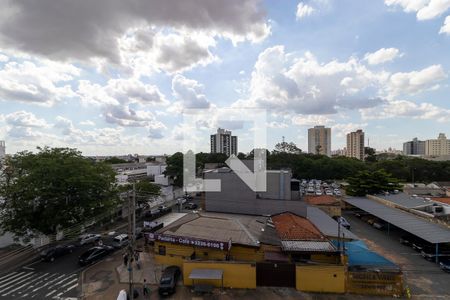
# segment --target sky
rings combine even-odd
[[[211,0],[158,1],[154,0],[100,0],[56,1],[0,0],[0,140],[6,140],[7,153],[35,149],[39,146],[78,148],[84,155],[169,154],[183,150],[183,137],[194,137],[200,151],[209,151],[209,136],[222,124],[213,114],[220,109],[231,108],[242,111],[251,119],[251,109],[266,110],[267,147],[271,149],[283,139],[296,143],[302,150],[307,150],[307,128],[317,125],[332,127],[332,150],[345,147],[345,134],[363,128],[371,146],[381,150],[390,147],[401,149],[403,142],[413,138],[432,139],[442,132],[450,136],[450,0],[317,0],[303,1]],[[248,152],[253,148],[252,127],[236,120],[225,125],[239,137],[239,151]],[[213,116],[205,121],[203,134],[195,133],[185,124],[183,115],[190,109],[205,109]]]

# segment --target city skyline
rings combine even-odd
[[[56,7],[47,2],[37,8],[26,2],[4,2],[1,7],[5,21],[0,23],[0,140],[6,140],[8,153],[48,146],[77,148],[86,155],[117,155],[125,153],[170,154],[181,150],[183,132],[190,129],[183,127],[182,110],[194,108],[212,109],[229,107],[268,109],[267,125],[268,147],[272,148],[283,136],[306,152],[308,148],[307,128],[322,124],[331,129],[332,150],[346,147],[346,133],[361,129],[370,140],[370,145],[377,149],[402,148],[404,142],[416,137],[422,140],[434,138],[442,132],[450,137],[450,107],[448,96],[450,91],[448,50],[450,46],[449,7],[428,5],[426,1],[410,6],[408,1],[372,1],[365,3],[354,0],[337,1],[327,0],[295,1],[282,4],[266,1],[249,0],[222,7],[203,6],[203,18],[195,18],[195,5],[186,4],[192,11],[183,12],[177,5],[162,3],[152,7],[140,0],[141,11],[113,4],[106,7],[85,1],[78,7]],[[251,138],[245,127],[235,123],[230,129],[240,137],[239,150],[246,153],[252,149]],[[207,152],[209,148],[206,135],[202,151]],[[47,28],[54,28],[54,35],[49,37]],[[64,22],[56,16],[68,15]],[[102,17],[92,17],[102,10]],[[218,128],[217,124],[211,124],[210,129]],[[40,20],[31,25],[29,20]],[[99,31],[89,30],[94,25]]]

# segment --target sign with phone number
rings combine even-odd
[[[147,239],[151,241],[155,241],[168,242],[174,244],[186,245],[193,246],[209,248],[221,250],[230,250],[232,244],[231,239],[227,242],[210,240],[198,239],[190,237],[174,236],[161,234],[147,233],[146,235]]]

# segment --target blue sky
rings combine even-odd
[[[417,136],[422,139],[435,138],[441,131],[450,136],[449,61],[450,39],[450,1],[381,0],[367,1],[348,0],[272,1],[245,0],[219,1],[186,1],[176,4],[166,2],[136,0],[133,6],[124,6],[121,1],[80,1],[75,5],[56,5],[55,0],[43,0],[35,3],[20,0],[0,2],[0,138],[6,140],[8,153],[35,149],[38,145],[78,147],[86,155],[149,154],[169,154],[182,149],[183,133],[189,136],[189,130],[183,122],[183,110],[191,108],[209,109],[212,115],[217,108],[267,109],[267,144],[270,150],[284,136],[287,141],[293,141],[302,149],[307,149],[306,129],[317,124],[332,127],[332,150],[345,147],[345,133],[362,128],[370,139],[370,144],[378,149],[401,148],[402,142]],[[240,139],[239,151],[249,152],[253,146],[248,126],[232,130]],[[195,136],[201,150],[209,151],[208,134],[215,131],[218,120],[211,116],[203,136]]]

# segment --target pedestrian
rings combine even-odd
[[[150,290],[145,278],[144,277],[143,289],[143,293],[144,297],[148,295],[149,295],[150,291]]]
[[[124,253],[123,258],[123,262],[126,267],[128,263],[128,253]]]
[[[135,251],[134,256],[134,260],[136,261],[136,265],[139,270],[140,268],[139,253],[138,251]]]

